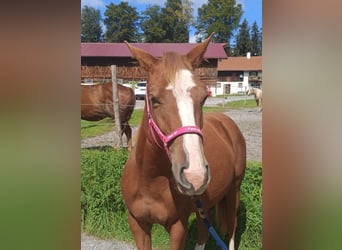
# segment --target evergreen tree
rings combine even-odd
[[[164,8],[162,8],[160,22],[161,20],[161,26],[165,32],[165,37],[162,42],[189,42],[189,29],[192,18],[192,13],[191,2],[188,0],[167,0]]]
[[[81,11],[81,42],[101,42],[103,39],[103,33],[100,22],[101,21],[101,17],[100,10],[98,10],[92,7],[86,6],[84,6]]]
[[[107,28],[105,35],[105,40],[108,42],[122,42],[126,40],[130,42],[134,42],[139,41],[139,35],[137,26],[139,17],[135,7],[129,6],[127,2],[120,2],[120,4],[116,5],[112,3],[106,6],[104,23]]]
[[[233,34],[234,30],[237,29],[243,12],[241,4],[236,4],[236,0],[208,0],[208,4],[203,4],[198,10],[198,14],[195,34],[198,38],[197,41],[200,42],[213,32],[215,32],[214,38],[215,42],[229,42]]]
[[[248,22],[245,18],[239,27],[239,32],[236,38],[236,52],[238,56],[245,56],[247,52],[251,52],[251,44],[250,33],[250,29],[248,25]]]
[[[261,32],[260,32],[256,22],[255,20],[254,22],[251,29],[251,54],[254,56],[260,56],[261,54],[262,40],[261,36]]]
[[[163,40],[166,36],[166,32],[163,28],[160,21],[161,14],[161,10],[160,6],[156,5],[152,5],[154,6],[148,6],[146,10],[142,12],[141,19],[140,27],[143,32],[143,41],[146,42],[162,42]]]

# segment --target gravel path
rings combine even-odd
[[[245,137],[247,150],[247,160],[256,161],[262,161],[262,113],[258,112],[258,108],[251,109],[233,109],[225,113],[227,115],[231,117],[237,124]]]
[[[250,109],[232,109],[225,113],[225,114],[229,116],[236,122],[243,134],[246,140],[247,146],[247,160],[258,161],[262,161],[262,113],[258,112],[258,108],[252,108]],[[81,250],[137,250],[134,246],[122,242],[111,240],[100,240],[82,233],[81,238]],[[82,140],[81,145],[82,148],[96,147],[107,146],[114,146],[116,141],[118,141],[118,137],[114,132],[110,132],[103,135],[96,137],[86,139]],[[133,135],[137,130],[136,126],[133,130]],[[124,138],[124,146],[126,145],[125,136]]]
[[[137,250],[137,249],[134,245],[119,241],[115,240],[101,240],[83,233],[81,236],[81,250]]]

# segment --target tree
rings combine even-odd
[[[140,27],[143,32],[143,41],[146,42],[162,42],[166,35],[166,31],[163,28],[160,21],[161,14],[161,10],[160,6],[156,5],[152,5],[154,6],[148,6],[146,10],[142,12],[141,19]]]
[[[167,0],[164,7],[162,8],[157,5],[150,6],[142,13],[140,26],[143,33],[143,40],[146,42],[189,42],[189,36],[190,26],[194,25],[192,2],[189,0]]]
[[[103,33],[100,22],[101,21],[101,17],[100,10],[98,10],[92,7],[86,6],[84,6],[81,11],[81,42],[101,42],[103,39]]]
[[[189,0],[167,0],[165,7],[161,11],[161,25],[165,33],[165,37],[162,42],[189,42],[189,30],[190,26],[193,21],[192,8],[192,2]]]
[[[251,54],[254,56],[260,56],[261,54],[262,43],[261,32],[260,32],[256,22],[255,20],[254,22],[251,29]]]
[[[236,38],[236,52],[238,56],[242,56],[246,55],[247,52],[251,52],[251,44],[250,33],[250,29],[248,25],[248,22],[245,18],[239,27],[239,32]]]
[[[234,32],[238,27],[243,12],[241,4],[236,4],[236,0],[208,0],[208,4],[203,4],[198,10],[197,24],[195,26],[197,30],[194,34],[198,37],[197,41],[200,42],[213,32],[215,32],[214,39],[215,42],[229,42]]]
[[[135,7],[129,6],[127,2],[120,2],[120,4],[116,5],[112,3],[106,6],[104,23],[106,26],[107,30],[105,34],[105,40],[108,42],[122,42],[126,40],[130,42],[134,42],[139,41],[139,35],[137,26],[139,17]]]

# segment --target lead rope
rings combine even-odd
[[[205,215],[203,206],[202,205],[201,201],[197,198],[194,202],[198,211],[199,215],[202,219],[205,225],[207,226],[210,233],[215,240],[217,245],[218,246],[223,250],[228,250],[228,248],[225,244],[221,239]]]

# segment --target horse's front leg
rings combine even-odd
[[[185,220],[179,220],[168,229],[170,236],[170,250],[180,250],[184,249],[186,237],[187,235],[187,228],[188,224],[187,219],[183,219]]]
[[[128,221],[130,229],[134,237],[136,244],[137,248],[140,250],[150,250],[152,249],[151,236],[151,232],[152,224],[148,223],[143,223],[138,221],[129,213],[128,217]]]
[[[198,210],[196,213],[196,221],[198,234],[197,236],[197,240],[195,248],[195,250],[204,250],[205,248],[205,246],[209,236],[209,232],[207,227],[203,220],[199,214]],[[204,216],[210,221],[211,221],[211,217],[210,219],[209,216],[206,209],[205,209],[204,214],[205,212]]]

